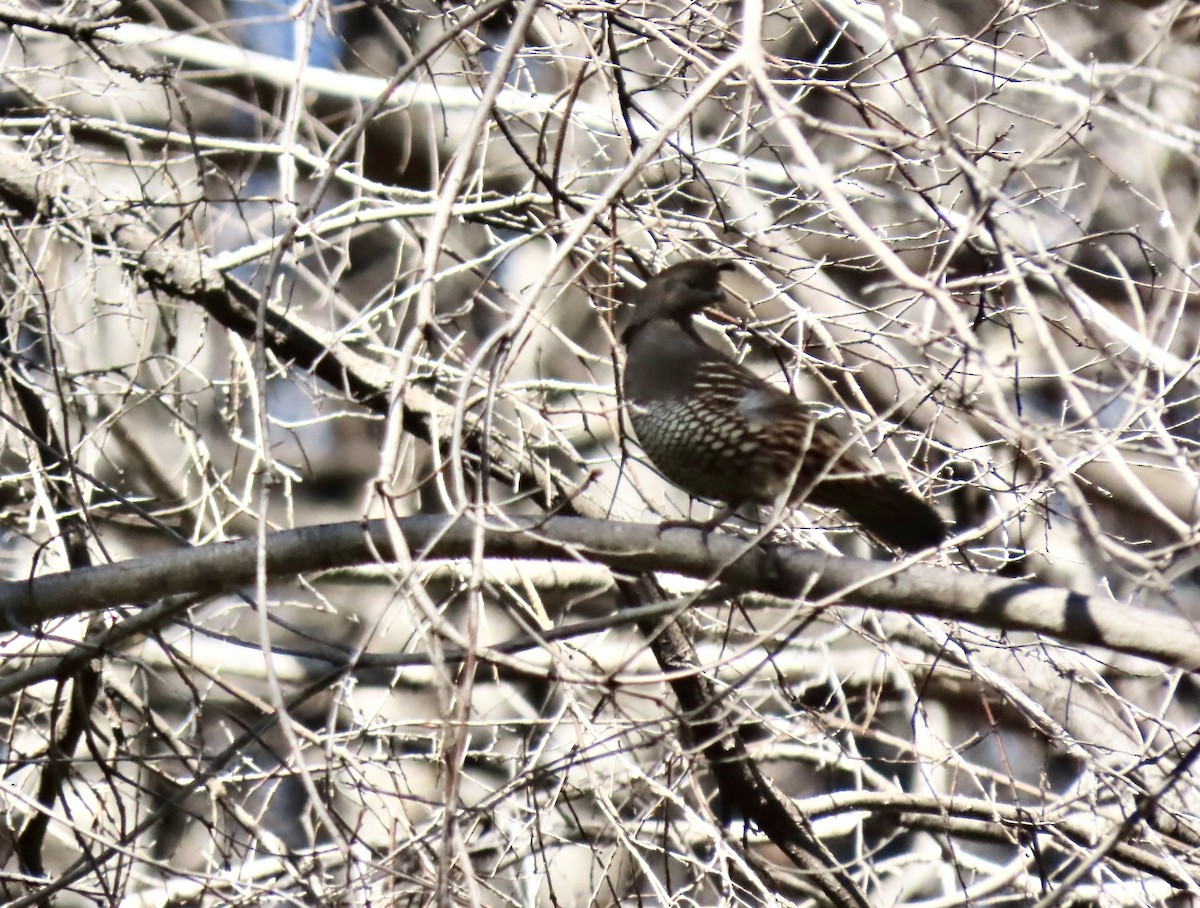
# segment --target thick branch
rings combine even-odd
[[[463,518],[425,516],[402,519],[401,528],[415,558],[468,558],[476,534],[483,533],[487,558],[585,560],[630,573],[665,571],[726,583],[738,589],[806,599],[819,604],[850,604],[965,621],[1006,631],[1027,629],[1077,644],[1101,646],[1187,670],[1200,669],[1200,632],[1185,618],[1061,589],[922,564],[899,566],[893,563],[826,555],[790,546],[760,545],[749,548],[744,540],[682,528],[661,531],[657,525],[598,521],[579,518],[514,519],[488,526]],[[0,585],[0,626],[9,630],[27,628],[54,617],[178,594],[214,595],[234,590],[254,579],[254,540],[248,539],[176,551]],[[382,521],[313,526],[268,536],[267,569],[274,578],[370,562],[391,549]]]

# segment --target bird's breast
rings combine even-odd
[[[736,409],[714,408],[692,398],[682,398],[669,401],[659,400],[648,403],[630,402],[630,418],[640,444],[653,465],[672,483],[695,497],[731,503],[770,503],[786,490],[800,456],[799,449],[780,448],[779,439],[767,425],[753,425],[737,413]]]

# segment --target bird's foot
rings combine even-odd
[[[659,533],[669,529],[699,529],[706,544],[710,534],[719,527],[734,514],[736,509],[723,508],[706,521],[686,520],[666,520],[659,524]]]

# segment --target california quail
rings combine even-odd
[[[743,504],[772,504],[790,489],[786,500],[842,510],[881,542],[906,551],[916,551],[942,543],[946,529],[933,509],[896,480],[863,463],[853,451],[856,434],[850,416],[837,408],[809,406],[760,378],[733,359],[703,342],[694,328],[692,317],[705,307],[725,301],[719,272],[732,269],[732,261],[692,260],[676,264],[655,275],[636,296],[632,317],[621,336],[627,352],[623,383],[631,420],[642,448],[664,477],[692,496],[722,502],[729,507],[721,519]]]

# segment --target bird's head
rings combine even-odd
[[[725,259],[694,259],[675,264],[655,274],[633,298],[634,311],[622,337],[627,340],[636,329],[654,319],[667,319],[686,324],[691,317],[706,307],[723,303],[726,297],[720,282],[721,272],[732,270],[735,266],[733,261]]]

